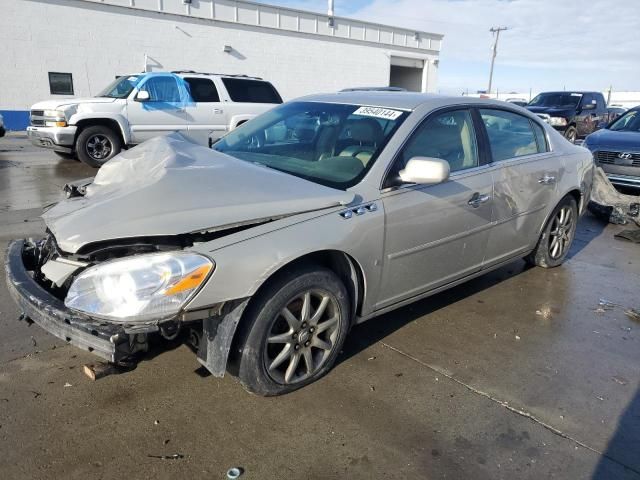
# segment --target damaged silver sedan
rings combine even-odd
[[[309,97],[282,105],[231,132],[208,150],[177,135],[153,139],[110,160],[93,179],[67,186],[68,198],[44,212],[47,233],[41,241],[18,240],[10,244],[6,260],[8,287],[27,318],[66,341],[116,364],[135,361],[148,347],[151,337],[188,338],[200,361],[215,377],[231,371],[249,391],[262,395],[279,395],[299,388],[322,377],[335,362],[351,326],[463,282],[519,258],[543,267],[558,267],[566,257],[591,188],[594,165],[589,151],[571,144],[534,115],[502,102],[391,92],[350,92]]]

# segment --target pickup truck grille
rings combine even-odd
[[[605,151],[601,150],[596,152],[594,156],[598,163],[604,164],[623,165],[636,167],[640,167],[640,153],[631,153],[616,151]],[[628,159],[621,158],[620,155],[631,155]]]
[[[31,110],[30,121],[32,126],[45,126],[44,114],[44,110]]]

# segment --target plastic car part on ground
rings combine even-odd
[[[602,168],[597,167],[594,172],[594,179],[589,206],[589,210],[597,216],[605,218],[611,223],[625,225],[632,222],[640,226],[640,196],[628,195],[619,192],[610,182]]]

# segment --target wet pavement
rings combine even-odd
[[[227,468],[241,466],[247,479],[324,478],[640,479],[640,324],[624,315],[624,307],[640,308],[640,246],[615,240],[612,235],[624,227],[604,225],[589,215],[583,219],[568,262],[553,271],[526,267],[521,260],[456,288],[368,322],[353,329],[337,367],[318,383],[284,397],[266,399],[248,395],[233,378],[215,379],[201,375],[193,353],[181,345],[143,361],[134,371],[90,382],[80,368],[96,358],[54,339],[39,329],[17,321],[18,312],[0,278],[0,474],[6,479],[39,478],[224,478]],[[0,246],[3,251],[10,238],[39,235],[43,228],[37,217],[41,206],[57,200],[64,182],[92,175],[96,170],[28,145],[23,138],[0,139]],[[599,308],[601,297],[622,307]],[[149,456],[181,454],[183,458],[164,460]]]

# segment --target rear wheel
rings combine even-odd
[[[570,141],[571,143],[575,143],[578,138],[578,133],[576,127],[572,126],[569,126],[565,131],[564,135],[566,139]]]
[[[545,268],[552,268],[561,265],[569,251],[576,232],[578,217],[578,211],[576,202],[574,198],[570,196],[566,196],[554,210],[543,230],[535,250],[529,255],[525,259],[527,263]]]
[[[350,302],[346,288],[339,278],[332,271],[319,267],[293,271],[276,279],[257,295],[245,315],[245,330],[241,342],[238,375],[243,386],[252,393],[268,396],[285,394],[315,381],[328,372],[335,362],[346,337],[349,326]]]
[[[122,147],[122,143],[118,134],[108,127],[99,125],[86,128],[79,133],[76,142],[76,152],[80,160],[89,165],[97,168],[101,166],[120,152]]]

